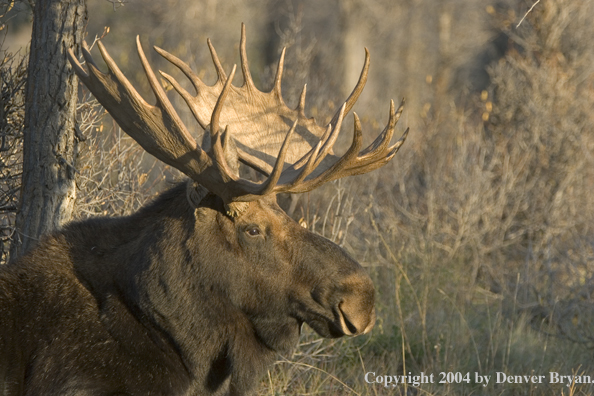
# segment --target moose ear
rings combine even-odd
[[[204,198],[209,193],[208,189],[196,182],[190,179],[186,183],[186,193],[188,201],[192,205],[196,208],[198,208],[201,202]]]
[[[186,192],[187,198],[191,205],[198,209],[202,201],[210,192],[210,191],[203,186],[193,180],[189,179],[186,185]],[[224,207],[227,215],[233,218],[237,218],[243,214],[249,205],[249,202],[234,202],[224,205]]]

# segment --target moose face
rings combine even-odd
[[[363,268],[342,249],[327,239],[306,230],[289,217],[277,204],[274,195],[250,203],[240,217],[231,217],[208,206],[198,209],[198,219],[211,227],[210,235],[214,235],[218,241],[210,245],[218,247],[214,255],[212,265],[221,269],[220,278],[228,285],[230,301],[256,323],[274,322],[286,323],[291,322],[298,327],[305,322],[323,337],[336,337],[366,333],[373,327],[375,320],[373,284]]]

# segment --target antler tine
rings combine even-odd
[[[392,159],[404,142],[408,135],[409,129],[407,128],[399,140],[391,147],[387,147],[387,144],[382,146],[386,147],[382,150],[377,150],[372,156],[370,155],[363,157],[359,154],[356,160],[345,169],[346,175],[356,175],[368,172],[378,168],[384,165]]]
[[[170,75],[162,71],[159,71],[160,75],[167,80],[180,95],[184,100],[190,109],[195,119],[202,125],[201,119],[197,113],[195,108],[193,105],[193,96],[184,88]]]
[[[298,121],[296,120],[293,124],[286,136],[284,140],[278,155],[275,165],[271,174],[261,188],[258,195],[266,195],[272,193],[276,187],[278,181],[282,173],[285,161],[285,157],[288,149],[290,140],[296,128]]]
[[[370,56],[369,52],[367,48],[365,48],[365,56],[364,65],[361,72],[359,79],[355,87],[346,102],[345,114],[347,114],[352,108],[358,99],[364,88],[366,84],[367,80],[370,62]]]
[[[298,105],[296,109],[300,117],[305,117],[304,108],[305,110],[305,101],[307,88],[307,84],[304,84],[304,86],[301,92],[299,101]]]
[[[376,139],[373,143],[360,153],[361,159],[367,160],[371,161],[386,150],[392,138],[395,126],[399,119],[404,107],[404,98],[397,111],[394,111],[394,103],[391,99],[389,121],[384,130]]]
[[[231,133],[229,133],[228,128],[228,126],[227,125],[224,132],[222,135],[222,146],[223,150],[230,146],[231,138]]]
[[[274,92],[277,97],[284,103],[284,101],[282,97],[281,87],[283,68],[284,70],[284,59],[285,55],[286,47],[284,47],[281,52],[279,59],[276,73],[273,87],[270,92]]]
[[[90,77],[89,75],[84,69],[74,54],[73,50],[70,48],[68,51],[67,55],[70,62],[77,75],[86,85],[88,80],[89,82]],[[84,56],[86,62],[88,63],[86,56],[85,57],[85,53],[83,50],[83,58]]]
[[[243,22],[241,26],[240,51],[240,55],[241,67],[244,80],[244,85],[250,90],[256,89],[250,72],[249,67],[247,56],[246,45],[246,38],[245,25]]]
[[[83,40],[82,53],[86,63],[92,65],[98,70],[98,67],[94,61],[90,53],[90,50],[85,40],[84,42]]]
[[[339,110],[338,114],[338,118],[336,122],[332,128],[332,132],[327,139],[323,144],[321,151],[315,163],[314,167],[317,167],[327,155],[331,150],[336,141],[341,129],[342,123],[344,116],[346,107],[346,103],[344,103]]]
[[[298,188],[296,192],[302,192],[309,191],[329,181],[345,176],[343,173],[341,176],[340,172],[348,166],[352,162],[357,159],[358,154],[362,144],[362,130],[360,121],[358,116],[354,113],[354,131],[353,140],[350,147],[342,157],[330,167],[314,178],[307,181]]]
[[[350,175],[355,175],[365,173],[374,170],[383,166],[387,163],[393,158],[400,148],[408,135],[409,129],[408,127],[399,140],[392,146],[387,150],[388,154],[383,157],[368,164],[359,166],[355,168],[350,168]]]
[[[394,145],[389,148],[390,151],[398,151],[406,139],[409,133],[409,128],[407,128],[401,137]]]
[[[313,167],[310,172],[322,162],[323,160],[331,151],[340,131],[344,115],[345,104],[342,105],[339,111],[340,117],[334,125],[328,124],[326,130],[320,140],[317,146],[312,149],[293,164],[293,168],[297,169],[301,168],[304,164],[309,163],[313,154],[314,159],[312,163]],[[318,155],[321,146],[323,151]],[[313,153],[315,151],[315,156]]]
[[[210,127],[210,133],[213,138],[218,134],[219,130],[219,121],[223,106],[226,98],[229,92],[236,69],[236,65],[234,65],[232,70],[218,98],[215,106],[212,113]]]
[[[114,76],[116,83],[123,86],[130,98],[148,106],[149,105],[134,88],[123,74],[100,41],[97,44],[102,57],[109,70],[110,74]],[[87,47],[86,54],[91,61],[88,67],[89,72],[92,76],[99,77],[108,77],[110,76],[99,71],[99,70],[96,66],[85,42],[84,47]]]
[[[216,70],[218,76],[218,80],[223,83],[227,80],[226,74],[214,47],[211,41],[208,37],[207,40],[207,45],[208,45],[212,60]]]
[[[228,128],[226,128],[223,134],[219,133],[215,135],[213,144],[212,145],[212,151],[214,155],[215,159],[215,164],[222,181],[226,183],[235,179],[233,172],[229,166],[225,157],[225,152],[222,143],[222,135],[228,136]]]
[[[313,154],[314,150],[316,150],[316,147],[312,147],[312,148],[291,166],[296,169],[301,168],[304,164],[308,162]],[[327,140],[329,136],[334,130],[331,123],[326,128],[324,133],[320,139],[317,145],[321,147],[323,143]],[[319,147],[316,152],[314,160],[316,159],[319,151]]]
[[[321,140],[312,151],[312,153],[308,160],[306,164],[299,173],[297,177],[291,182],[287,184],[286,188],[279,192],[286,192],[291,191],[298,185],[308,176],[312,173],[315,168],[315,161],[322,144]]]
[[[139,36],[136,36],[137,51],[146,76],[150,86],[156,98],[158,103],[163,109],[167,114],[174,118],[178,118],[178,116],[174,109],[165,92],[161,84],[157,79],[155,74],[147,59],[142,47]],[[181,124],[181,120],[179,120],[179,124]]]
[[[382,132],[376,138],[372,144],[371,144],[360,153],[361,158],[373,158],[374,154],[380,153],[387,148],[390,142],[391,136],[392,138],[395,122],[395,118],[394,103],[391,99],[390,103],[389,118],[388,123]]]
[[[365,48],[365,57],[364,64],[357,83],[353,90],[345,102],[345,106],[346,105],[344,114],[348,114],[352,109],[359,97],[363,91],[367,81],[368,74],[370,62],[370,57],[369,52],[367,48]],[[339,115],[339,110],[333,117],[331,123],[334,123]]]
[[[198,92],[205,87],[205,83],[197,76],[194,73],[191,69],[189,65],[177,57],[166,51],[156,46],[154,46],[155,51],[168,61],[174,65],[184,73],[184,74],[190,81],[194,87],[194,89]],[[186,97],[190,97],[189,93],[183,88],[179,84],[175,79],[166,73],[159,71],[162,76],[167,79],[181,96],[187,101]]]

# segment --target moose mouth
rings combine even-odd
[[[327,308],[322,311],[318,309],[307,309],[301,320],[306,323],[317,333],[321,336],[327,338],[336,338],[344,336],[355,336],[369,333],[374,326],[376,317],[375,309],[372,305],[370,309],[361,309],[358,305],[354,311],[348,302],[342,301],[331,308],[329,313]]]

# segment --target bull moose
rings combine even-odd
[[[176,185],[130,216],[98,218],[72,223],[40,240],[36,247],[19,259],[0,269],[0,394],[6,395],[251,395],[262,374],[279,353],[289,353],[296,344],[304,322],[324,338],[368,333],[375,323],[374,286],[363,268],[340,247],[294,222],[276,203],[276,193],[304,193],[332,180],[375,170],[391,160],[405,139],[408,129],[397,143],[389,145],[402,110],[391,103],[388,124],[369,147],[362,149],[362,127],[355,113],[353,143],[343,156],[334,155],[333,148],[343,121],[362,91],[368,75],[369,55],[366,49],[364,67],[353,91],[325,128],[304,115],[305,87],[295,110],[287,107],[281,94],[284,49],[280,57],[272,90],[264,93],[255,87],[247,64],[245,26],[241,26],[240,65],[245,83],[240,88],[232,85],[235,68],[227,75],[211,43],[207,41],[218,77],[216,84],[208,86],[182,60],[155,46],[155,50],[187,76],[196,92],[192,95],[167,73],[160,73],[181,96],[205,132],[200,146],[178,116],[150,65],[137,37],[138,54],[157,104],[148,104],[119,69],[100,41],[97,46],[109,71],[101,73],[85,43],[82,50],[85,68],[70,50],[69,59],[77,75],[121,127],[150,154],[188,175],[189,181]],[[261,182],[239,174],[239,162],[263,174]]]

